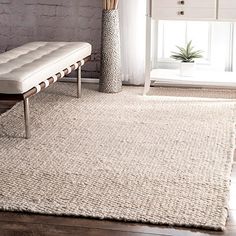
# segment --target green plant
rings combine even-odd
[[[179,60],[183,62],[194,62],[194,59],[201,58],[202,58],[202,52],[204,51],[198,50],[194,51],[194,47],[192,45],[192,41],[190,41],[186,44],[188,45],[184,48],[185,47],[176,46],[179,50],[179,52],[172,52],[171,58],[176,59],[174,60]]]

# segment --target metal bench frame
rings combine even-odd
[[[85,63],[91,59],[91,56],[89,56],[80,61],[76,62],[75,64],[71,65],[60,72],[42,82],[38,85],[34,87],[26,92],[22,94],[8,94],[0,93],[0,100],[17,101],[23,101],[24,107],[24,111],[25,129],[26,139],[28,139],[31,137],[30,120],[30,119],[29,98],[35,95],[57,81],[57,80],[62,78],[71,73],[72,71],[77,70],[77,98],[80,98],[82,94],[81,93],[81,68]]]

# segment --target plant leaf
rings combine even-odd
[[[172,53],[171,58],[185,62],[192,62],[195,60],[193,59],[202,58],[202,55],[203,51],[199,50],[194,51],[194,47],[192,45],[192,40],[188,42],[185,48],[184,47],[176,46],[179,51],[177,52],[170,52]]]

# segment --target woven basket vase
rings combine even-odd
[[[99,89],[100,92],[109,93],[119,93],[122,89],[121,66],[120,38],[119,19],[119,15],[118,10],[103,10],[102,25],[102,40],[101,63],[101,69]]]

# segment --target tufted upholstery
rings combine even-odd
[[[32,42],[4,53],[0,55],[0,93],[9,94],[20,94],[24,93],[50,77],[61,71],[74,63],[83,59],[90,55],[91,55],[91,45],[87,43],[79,42]]]

